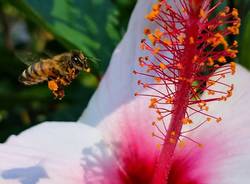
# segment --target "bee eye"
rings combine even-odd
[[[77,64],[77,63],[81,63],[80,59],[79,58],[75,56],[75,57],[72,58],[73,62]]]

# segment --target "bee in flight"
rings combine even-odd
[[[56,55],[53,57],[45,59],[40,59],[36,62],[32,64],[20,75],[19,80],[22,83],[26,85],[32,85],[40,83],[48,80],[48,87],[52,92],[55,98],[62,99],[64,96],[64,87],[68,86],[77,76],[81,70],[88,72],[90,72],[90,69],[88,65],[88,61],[87,57],[85,57],[83,53],[79,51],[72,51]]]

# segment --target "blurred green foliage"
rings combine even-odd
[[[0,77],[0,142],[4,141],[10,134],[15,134],[33,125],[46,120],[53,121],[75,121],[79,117],[97,86],[99,81],[98,77],[103,74],[107,66],[114,48],[120,40],[125,32],[130,15],[136,0],[90,0],[86,1],[80,0],[52,0],[48,1],[26,0],[0,0]],[[73,49],[82,50],[88,57],[97,58],[97,64],[92,64],[92,74],[83,73],[73,82],[71,86],[65,89],[66,96],[62,101],[55,100],[48,89],[46,83],[40,85],[30,86],[25,86],[18,82],[18,77],[26,67],[14,54],[17,51],[47,52],[55,54]]]
[[[99,77],[105,72],[113,50],[122,37],[126,30],[128,20],[135,4],[137,0],[52,0],[48,1],[28,0],[0,0],[0,108],[0,142],[4,141],[9,135],[18,133],[23,130],[42,121],[53,120],[75,121],[80,115],[98,85]],[[26,66],[15,56],[14,52],[18,50],[26,50],[34,52],[42,52],[59,53],[73,49],[78,49],[83,51],[88,56],[92,58],[97,58],[97,64],[92,63],[92,74],[83,73],[65,90],[66,96],[62,101],[54,100],[48,89],[46,83],[29,87],[21,85],[17,79]],[[239,9],[242,21],[241,33],[238,38],[240,47],[239,63],[250,69],[250,53],[248,50],[250,43],[250,0],[226,0],[225,4]]]

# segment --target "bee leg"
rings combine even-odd
[[[61,99],[65,96],[64,91],[63,89],[59,89],[61,90],[53,91],[52,92],[55,97],[55,99],[63,100]]]

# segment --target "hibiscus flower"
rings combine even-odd
[[[149,108],[148,98],[134,96],[134,94],[155,94],[149,89],[144,89],[137,85],[139,75],[133,75],[132,71],[144,74],[145,70],[136,62],[144,53],[138,47],[143,37],[143,28],[152,30],[158,27],[144,18],[151,10],[153,1],[149,0],[139,0],[131,17],[127,32],[123,39],[114,52],[109,67],[98,88],[84,112],[77,122],[46,122],[25,131],[17,136],[11,136],[6,143],[0,145],[0,183],[9,184],[96,184],[144,184],[151,183],[156,171],[156,165],[159,164],[162,147],[158,147],[161,142],[157,138],[155,131],[161,132],[162,127],[149,124],[159,119],[159,113],[155,113],[155,108]],[[248,82],[250,78],[249,72],[237,64],[235,75],[223,78],[219,83],[224,84],[234,84],[234,95],[225,102],[211,101],[208,112],[215,117],[224,116],[220,123],[211,122],[195,126],[195,130],[189,127],[183,127],[182,132],[187,140],[184,145],[176,146],[171,162],[166,183],[171,184],[234,184],[250,182],[250,137],[249,130],[250,126],[247,106],[250,101],[248,90],[250,86]],[[195,114],[191,121],[202,122],[204,114]],[[219,85],[213,88],[214,91],[223,91],[225,86]],[[150,84],[154,79],[143,78],[143,83]],[[207,99],[210,94],[203,93],[201,99]],[[163,118],[165,122],[170,121],[171,116],[167,116]]]

